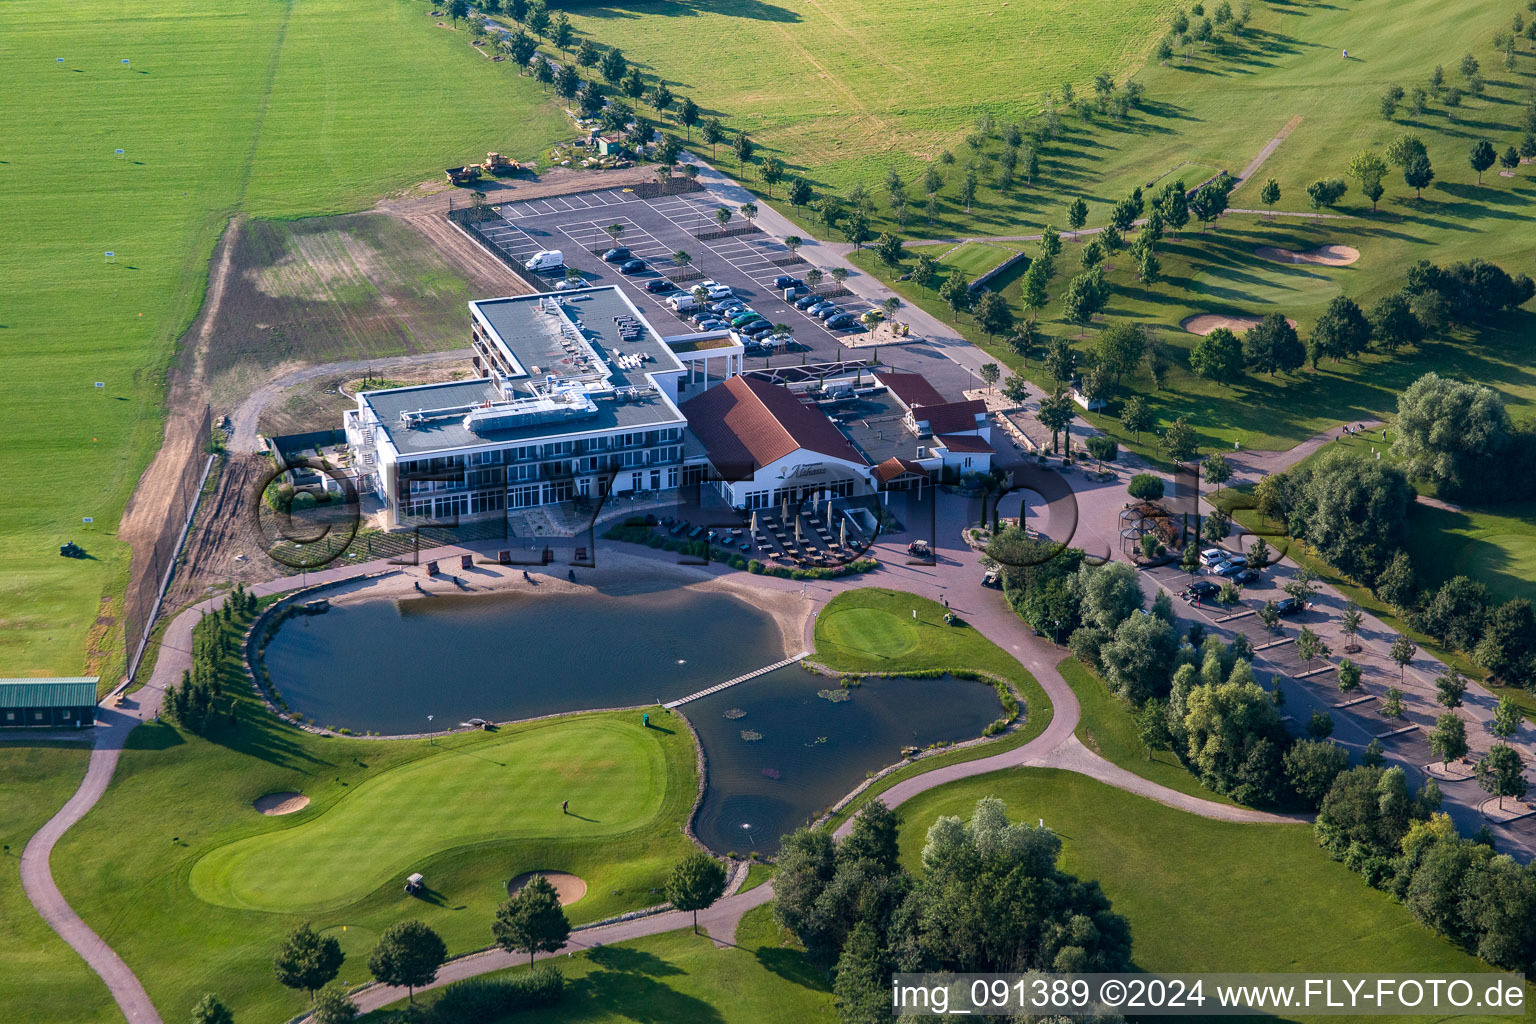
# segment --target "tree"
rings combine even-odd
[[[685,128],[687,139],[691,141],[691,129],[699,123],[701,115],[700,109],[694,100],[690,97],[684,97],[678,112],[678,120]]]
[[[1319,179],[1311,183],[1307,188],[1310,204],[1314,210],[1332,208],[1347,191],[1347,184],[1340,178]]]
[[[1246,332],[1243,340],[1244,360],[1249,368],[1272,375],[1278,371],[1290,371],[1300,368],[1305,363],[1305,349],[1291,323],[1279,313],[1270,313],[1259,323]]]
[[[1063,393],[1059,392],[1053,396],[1041,399],[1036,419],[1052,432],[1052,452],[1059,452],[1058,434],[1063,431],[1070,431],[1070,425],[1074,417],[1072,400]]]
[[[1140,435],[1145,431],[1151,429],[1153,422],[1152,413],[1144,397],[1140,395],[1135,395],[1128,399],[1122,409],[1121,418],[1123,428],[1133,433],[1135,438],[1139,443]]]
[[[1400,680],[1404,677],[1406,667],[1417,654],[1417,647],[1406,636],[1399,636],[1394,641],[1389,652],[1390,659],[1400,667]]]
[[[467,17],[469,12],[469,5],[468,0],[450,0],[446,8],[447,13],[455,26],[461,20]]]
[[[869,224],[868,216],[862,208],[856,206],[850,213],[843,228],[845,240],[854,245],[856,250],[873,237]]]
[[[965,205],[966,211],[969,214],[976,195],[979,183],[977,174],[974,168],[968,168],[960,186],[959,197]]]
[[[1344,358],[1357,355],[1368,347],[1372,332],[1371,326],[1358,305],[1346,296],[1336,296],[1316,322],[1313,329],[1313,342],[1322,353],[1338,361]]]
[[[722,233],[733,217],[733,213],[729,207],[721,206],[716,209],[715,214],[715,218]]]
[[[1522,798],[1528,789],[1524,777],[1524,764],[1518,752],[1507,744],[1499,743],[1490,746],[1487,755],[1475,765],[1475,775],[1480,788],[1498,798],[1500,810],[1506,797]]]
[[[1197,376],[1221,383],[1229,383],[1240,377],[1244,363],[1242,344],[1232,331],[1224,327],[1218,327],[1208,333],[1197,342],[1189,357],[1191,369]]]
[[[1424,326],[1411,309],[1409,294],[1405,291],[1398,291],[1382,297],[1372,307],[1368,315],[1371,326],[1373,340],[1389,353],[1395,352],[1399,347],[1418,344],[1424,337]]]
[[[345,990],[338,985],[327,985],[318,995],[314,1002],[311,1017],[312,1024],[351,1024],[358,1012],[358,1006],[348,996]]]
[[[931,291],[938,276],[938,263],[931,254],[924,253],[918,257],[911,275],[912,282],[919,287]]]
[[[1202,227],[1216,221],[1227,210],[1230,188],[1229,179],[1221,178],[1201,186],[1189,202],[1189,209],[1202,223]]]
[[[313,1003],[315,992],[336,978],[345,959],[337,937],[317,933],[308,921],[287,935],[274,958],[274,968],[277,979],[283,986],[308,992]]]
[[[1430,184],[1434,180],[1435,174],[1427,156],[1421,153],[1410,156],[1403,165],[1404,180],[1407,185],[1416,189],[1417,198],[1422,198],[1422,189]]]
[[[1406,552],[1399,550],[1393,554],[1386,567],[1377,578],[1374,589],[1377,596],[1398,609],[1406,609],[1411,607],[1418,593],[1418,585],[1411,561]]]
[[[207,993],[197,1004],[193,1009],[191,1018],[192,1024],[234,1024],[234,1016],[225,1004],[213,993]]]
[[[1095,272],[1091,271],[1074,277],[1069,284],[1063,299],[1063,311],[1065,319],[1079,326],[1081,337],[1082,331],[1102,307],[1105,297],[1101,285],[1101,279]]]
[[[989,339],[1012,330],[1014,323],[1014,315],[1006,300],[999,294],[985,288],[974,306],[975,318],[978,326],[988,333]]]
[[[551,38],[556,47],[564,53],[568,52],[574,40],[574,29],[567,15],[562,11],[554,20],[551,32]]]
[[[1385,161],[1372,151],[1366,150],[1356,155],[1351,161],[1347,169],[1349,176],[1355,179],[1363,194],[1372,201],[1372,210],[1376,210],[1376,203],[1384,191],[1382,183],[1389,169]]]
[[[629,69],[628,63],[619,49],[611,46],[604,54],[599,63],[599,69],[605,81],[612,85],[617,85],[624,80]]]
[[[563,64],[556,70],[554,83],[556,94],[568,101],[574,98],[582,83],[580,76],[574,66]]]
[[[1155,284],[1160,278],[1161,266],[1160,261],[1151,248],[1147,247],[1142,252],[1138,262],[1138,278],[1144,284]]]
[[[1495,677],[1508,683],[1525,685],[1536,676],[1536,614],[1529,600],[1518,598],[1504,603],[1491,611],[1485,618],[1481,637],[1472,652],[1477,662],[1487,668]]]
[[[1470,652],[1480,638],[1489,600],[1487,586],[1464,576],[1456,576],[1447,581],[1436,591],[1424,610],[1422,622],[1424,629],[1439,639],[1443,646]]]
[[[1488,497],[1501,478],[1500,466],[1514,442],[1514,429],[1499,392],[1483,385],[1444,378],[1432,371],[1420,377],[1399,397],[1397,429],[1391,450],[1415,477],[1428,478],[1445,494]]]
[[[1349,766],[1348,750],[1338,744],[1324,739],[1298,741],[1285,752],[1284,759],[1286,777],[1291,787],[1308,806],[1315,807],[1319,806],[1335,781]]]
[[[1464,721],[1454,713],[1446,713],[1437,718],[1435,727],[1428,736],[1428,746],[1447,768],[1451,762],[1465,757],[1469,750]]]
[[[1319,710],[1313,712],[1306,727],[1308,735],[1314,739],[1320,740],[1329,738],[1335,730],[1335,724],[1331,715],[1323,711]]]
[[[1184,416],[1179,416],[1163,435],[1160,441],[1160,447],[1168,459],[1177,465],[1196,455],[1196,435]]]
[[[1169,230],[1176,234],[1188,223],[1190,214],[1188,197],[1184,189],[1184,182],[1180,180],[1166,184],[1159,196],[1156,207]]]
[[[1163,479],[1155,474],[1143,472],[1133,476],[1128,485],[1128,492],[1131,497],[1139,501],[1150,502],[1159,500],[1164,496],[1165,488]]]
[[[419,920],[409,920],[391,925],[381,936],[368,958],[369,970],[377,980],[387,985],[408,987],[408,999],[414,1003],[414,988],[432,983],[447,957],[446,946],[436,932]]]
[[[1403,692],[1398,687],[1389,687],[1384,696],[1379,711],[1383,716],[1400,719],[1405,717],[1406,711]]]
[[[1312,661],[1319,657],[1326,657],[1330,652],[1327,644],[1308,626],[1302,626],[1296,638],[1296,646],[1297,654],[1309,669]]]
[[[1099,434],[1091,436],[1087,439],[1087,448],[1090,456],[1098,461],[1101,472],[1105,461],[1114,462],[1118,455],[1118,444],[1114,439],[1106,435]]]
[[[711,147],[711,160],[715,160],[717,144],[725,139],[725,127],[718,118],[710,118],[704,122],[701,136],[703,141]]]
[[[1094,349],[1096,364],[1109,376],[1112,389],[1119,390],[1123,375],[1133,372],[1145,353],[1147,346],[1147,337],[1144,327],[1139,323],[1121,322],[1112,325],[1101,332],[1096,341]]]
[[[970,309],[970,292],[967,278],[963,271],[955,270],[950,273],[939,290],[940,297],[952,311],[953,318],[957,320],[959,313]]]
[[[1503,738],[1512,737],[1517,732],[1523,716],[1520,708],[1509,695],[1499,698],[1489,730],[1496,736]]]
[[[783,161],[779,157],[771,156],[763,160],[760,170],[760,175],[768,190],[769,198],[772,199],[773,187],[784,179],[786,171]]]
[[[550,27],[551,23],[551,16],[546,6],[542,3],[530,3],[525,25],[543,40]]]
[[[791,180],[787,190],[787,197],[792,207],[801,207],[810,203],[813,193],[811,185],[802,177],[798,176]]]
[[[989,394],[1000,377],[1000,370],[998,366],[995,362],[986,362],[979,368],[978,375],[987,386]]]
[[[1341,611],[1340,622],[1341,629],[1347,640],[1346,650],[1355,650],[1358,646],[1356,641],[1360,628],[1363,623],[1363,612],[1355,602],[1349,600]]]
[[[889,961],[876,930],[868,921],[860,920],[850,931],[837,962],[833,991],[840,1021],[846,1024],[874,1024],[890,1020],[890,998],[887,980],[890,970]]]
[[[1482,174],[1494,164],[1497,159],[1497,154],[1491,142],[1486,139],[1481,139],[1473,145],[1469,155],[1469,164],[1478,175],[1478,184],[1482,184]]]
[[[1021,298],[1025,307],[1033,317],[1040,308],[1047,304],[1049,298],[1047,286],[1052,269],[1048,258],[1037,258],[1031,262],[1021,281]]]
[[[890,232],[883,232],[876,240],[873,249],[877,259],[892,272],[900,265],[904,254],[901,239]]]
[[[1087,204],[1081,196],[1075,198],[1068,206],[1067,216],[1069,227],[1074,233],[1082,229],[1086,222],[1088,211]]]
[[[497,945],[508,952],[527,952],[532,966],[536,953],[558,951],[569,937],[570,927],[556,890],[542,874],[535,874],[514,896],[499,907],[491,929]]]
[[[1394,117],[1398,107],[1403,101],[1405,91],[1401,85],[1394,83],[1389,86],[1381,98],[1379,106],[1382,118],[1390,121]]]
[[[1216,486],[1218,494],[1222,485],[1232,478],[1233,472],[1231,465],[1222,453],[1217,452],[1207,456],[1202,465],[1202,475],[1205,482]]]
[[[1249,565],[1260,570],[1269,564],[1270,549],[1263,536],[1256,536],[1248,553]]]
[[[1361,684],[1362,676],[1362,667],[1347,658],[1343,658],[1337,668],[1338,687],[1341,692],[1347,694],[1358,688]]]
[[[712,856],[701,851],[688,856],[675,866],[666,884],[666,896],[675,909],[693,914],[693,927],[696,935],[698,911],[713,905],[724,892],[727,876],[724,866]]]

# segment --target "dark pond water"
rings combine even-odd
[[[699,839],[718,852],[775,852],[781,836],[807,822],[852,790],[868,773],[900,760],[902,747],[975,738],[1002,711],[994,690],[986,684],[954,679],[873,678],[850,690],[853,699],[833,703],[817,695],[820,689],[837,689],[837,682],[790,665],[682,707],[699,733],[708,761],[708,786],[694,827]]]
[[[487,594],[343,603],[320,615],[289,618],[266,648],[265,661],[272,680],[292,708],[324,725],[390,734],[449,728],[475,716],[501,722],[561,712],[674,700],[783,658],[779,628],[769,615],[727,594],[670,588],[636,594]]]

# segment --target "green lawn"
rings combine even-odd
[[[796,1024],[837,1020],[826,972],[809,963],[792,937],[773,921],[771,905],[748,910],[740,922],[734,945],[716,948],[710,938],[683,930],[616,945],[599,947],[554,962],[568,983],[562,1003],[537,1013],[539,1024],[624,1024],[651,1022],[671,1024]],[[516,1024],[533,1019],[527,1014],[513,1013],[494,1023]],[[360,1018],[365,1022],[382,1021],[388,1017],[380,1014]],[[503,972],[510,975],[527,971],[525,967]]]
[[[1275,972],[1474,972],[1488,968],[1415,922],[1404,909],[1316,846],[1309,826],[1222,823],[1182,812],[1068,772],[1051,769],[1023,769],[963,780],[920,795],[903,806],[902,854],[908,867],[916,871],[928,827],[941,815],[968,816],[979,798],[993,795],[1006,801],[1011,818],[1032,822],[1040,818],[1063,838],[1063,869],[1098,882],[1132,927],[1135,965],[1148,971]]]
[[[866,790],[836,817],[840,820],[900,780],[946,764],[988,756],[1016,747],[1041,734],[1054,711],[1038,682],[1016,659],[967,624],[946,625],[943,605],[905,592],[863,587],[836,595],[821,612],[814,628],[815,660],[838,672],[866,673],[870,672],[897,673],[962,669],[983,670],[1011,681],[1024,699],[1024,722],[1019,728],[994,741],[928,757],[886,776]]]
[[[5,862],[0,881],[0,981],[0,997],[7,1020],[44,1022],[63,1019],[58,1005],[62,993],[68,993],[70,1022],[106,1024],[123,1020],[114,1001],[98,977],[35,912],[22,889],[19,876],[19,857],[29,838],[68,800],[84,776],[90,749],[84,745],[0,744],[0,775],[5,813],[0,816],[0,859]]]
[[[1182,793],[1221,803],[1236,804],[1229,797],[1209,791],[1169,750],[1150,752],[1139,738],[1138,729],[1129,705],[1111,692],[1092,670],[1073,657],[1067,657],[1056,667],[1080,701],[1081,717],[1075,733],[1085,746],[1117,765],[1141,777]]]
[[[0,63],[0,93],[8,97],[4,162],[0,167],[0,271],[8,296],[0,321],[0,374],[9,386],[0,480],[48,480],[43,486],[12,488],[0,534],[0,557],[8,567],[0,586],[0,663],[6,675],[99,673],[110,676],[121,670],[120,596],[127,579],[127,549],[115,537],[120,514],[162,436],[164,380],[178,338],[200,306],[214,243],[233,211],[293,217],[370,206],[380,194],[441,175],[441,168],[497,149],[518,158],[534,157],[568,124],[535,83],[471,50],[464,35],[436,28],[425,4],[404,0],[294,0],[279,2],[169,0],[147,12],[109,0],[83,0],[64,19],[40,0],[15,0],[0,7],[7,59]],[[93,556],[81,561],[58,558],[56,545],[73,538]]]
[[[321,738],[285,726],[242,696],[240,724],[204,741],[164,724],[146,724],[133,732],[110,791],[61,843],[52,863],[70,903],[134,969],[167,1020],[181,1020],[204,991],[219,991],[241,1019],[281,1019],[301,1008],[302,998],[277,986],[267,965],[284,931],[305,920],[339,936],[348,955],[343,981],[366,981],[366,953],[383,928],[406,917],[421,917],[440,932],[455,955],[490,944],[490,924],[509,878],[531,869],[562,870],[586,879],[589,893],[567,909],[577,924],[663,902],[659,890],[673,864],[693,848],[680,831],[697,793],[695,747],[686,728],[643,728],[634,713],[600,713],[553,719],[428,741]],[[310,806],[292,817],[262,817],[250,807],[256,796],[294,790],[312,797]],[[402,878],[415,870],[424,873],[428,892],[419,900],[402,894]],[[562,799],[571,800],[571,815],[560,814]]]

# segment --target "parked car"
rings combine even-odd
[[[1235,577],[1243,571],[1245,567],[1234,562],[1230,561],[1224,561],[1212,567],[1211,570],[1212,574],[1224,578],[1230,579]]]
[[[773,325],[764,320],[751,323],[741,329],[741,333],[753,338],[758,338],[771,335],[773,331]]]
[[[1228,553],[1222,549],[1218,548],[1205,549],[1200,553],[1199,562],[1202,567],[1210,567],[1220,563],[1229,559]]]
[[[825,300],[821,300],[803,310],[810,316],[815,317],[820,315],[823,310],[835,308],[835,304]]]
[[[697,309],[699,305],[698,301],[691,293],[681,292],[670,296],[666,301],[667,305],[679,314]]]
[[[631,259],[631,252],[629,248],[620,246],[611,248],[602,254],[602,260],[607,263],[614,264],[621,264]]]
[[[709,299],[718,300],[732,297],[734,293],[731,287],[712,280],[702,281],[700,286],[704,288]]]
[[[778,275],[773,282],[773,287],[777,290],[785,289],[794,286],[796,283],[795,278],[789,275]]]
[[[766,319],[756,312],[751,310],[747,310],[738,313],[731,317],[731,321],[732,326],[739,327],[758,320],[764,320]]]
[[[803,311],[808,309],[813,306],[821,304],[824,300],[814,295],[807,295],[796,300],[794,304],[796,308]]]
[[[1198,599],[1206,599],[1215,597],[1220,591],[1220,586],[1208,580],[1197,580],[1184,590],[1183,595],[1186,600],[1191,601]]]
[[[833,316],[843,313],[844,311],[841,307],[835,304],[830,304],[815,311],[814,315],[823,320],[825,320]]]
[[[1262,578],[1262,574],[1258,570],[1251,568],[1245,568],[1233,578],[1235,582],[1241,585],[1245,585],[1257,582]]]
[[[648,269],[648,264],[643,259],[632,259],[624,262],[619,268],[621,273],[627,275],[633,275],[641,273]]]
[[[553,291],[564,291],[578,289],[586,286],[586,282],[582,279],[573,279],[567,278],[556,283],[553,287]]]
[[[984,587],[1000,589],[1002,585],[1000,569],[995,568],[986,570],[984,574],[982,581]]]
[[[671,281],[663,277],[659,277],[645,283],[645,291],[655,294],[663,294],[674,290],[677,286]]]
[[[1276,603],[1276,609],[1282,617],[1286,617],[1301,614],[1306,610],[1307,604],[1292,597],[1286,597]]]
[[[563,254],[562,250],[545,250],[536,253],[525,262],[525,269],[531,272],[542,272],[560,269],[564,268]]]
[[[702,322],[697,325],[700,331],[711,331],[724,329],[729,326],[722,320],[710,318]]]
[[[825,322],[828,329],[841,330],[857,327],[859,323],[858,317],[851,313],[843,312],[829,316]]]

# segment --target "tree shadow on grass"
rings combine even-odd
[[[817,991],[829,991],[827,974],[810,961],[805,954],[797,950],[778,947],[760,947],[754,951],[754,955],[761,966],[777,976],[802,987]]]
[[[673,1024],[683,1020],[695,1024],[724,1024],[724,1018],[715,1007],[698,998],[678,991],[645,975],[601,970],[567,983],[565,1003],[569,1005],[599,1007],[622,1014],[625,1019],[648,1024]]]
[[[603,946],[592,949],[587,955],[591,961],[608,971],[654,977],[679,975],[686,973],[673,964],[652,953],[624,946]]]

